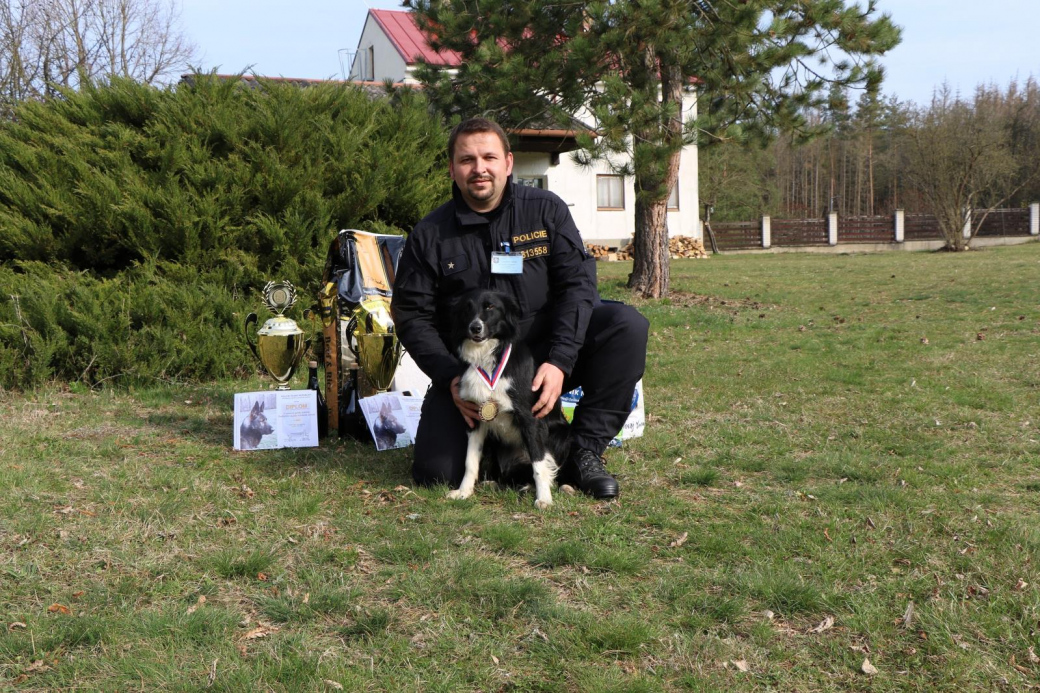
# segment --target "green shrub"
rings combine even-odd
[[[50,379],[131,382],[149,378],[198,379],[243,375],[253,362],[241,335],[244,316],[258,302],[235,294],[218,282],[179,267],[138,266],[105,280],[88,272],[49,267],[40,263],[19,263],[14,267],[0,267],[0,387],[27,388]]]
[[[202,379],[227,376],[249,363],[241,335],[244,315],[260,306],[257,291],[270,279],[287,279],[299,286],[302,306],[318,287],[327,247],[340,228],[355,228],[400,234],[447,196],[449,180],[444,171],[446,132],[419,95],[405,89],[375,99],[357,87],[329,84],[307,87],[260,80],[259,86],[197,74],[191,79],[165,91],[119,78],[104,86],[92,85],[44,103],[23,103],[0,131],[0,387],[25,388],[53,378],[97,383],[121,376]]]

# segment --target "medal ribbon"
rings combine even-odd
[[[506,366],[511,354],[512,345],[507,345],[501,359],[492,374],[489,374],[480,367],[476,367],[477,372],[492,391],[494,390]]]

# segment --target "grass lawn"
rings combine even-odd
[[[377,453],[369,446],[334,440],[310,451],[232,452],[232,393],[267,386],[259,380],[93,392],[79,386],[0,395],[0,689],[307,691],[1021,690],[1040,684],[1040,243],[960,254],[726,256],[672,262],[672,297],[638,305],[653,323],[645,388],[649,419],[646,436],[607,454],[623,488],[618,502],[560,495],[547,513],[513,491],[482,490],[470,501],[448,502],[443,489],[412,488],[407,451]],[[622,298],[629,264],[600,264],[603,295]]]

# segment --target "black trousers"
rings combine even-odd
[[[583,387],[583,396],[575,410],[571,428],[572,444],[600,455],[621,429],[629,414],[635,385],[644,373],[649,323],[637,310],[624,304],[605,302],[595,308],[575,368],[564,384],[564,393],[579,386]],[[413,478],[420,485],[446,484],[457,488],[463,478],[468,428],[447,389],[431,387],[425,397],[414,449]],[[531,345],[536,361],[545,357],[548,345]]]

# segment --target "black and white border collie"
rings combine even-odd
[[[525,343],[517,340],[519,308],[510,296],[480,288],[463,295],[453,306],[453,345],[461,359],[470,364],[458,384],[461,399],[476,403],[481,409],[481,419],[476,427],[469,431],[464,476],[459,488],[447,494],[450,499],[464,499],[472,495],[485,451],[494,451],[499,473],[504,477],[516,478],[515,470],[529,466],[533,473],[536,508],[545,509],[552,505],[551,489],[560,461],[565,460],[569,446],[569,429],[558,400],[550,413],[542,419],[535,418],[531,410],[539,394],[531,390],[536,365]]]

